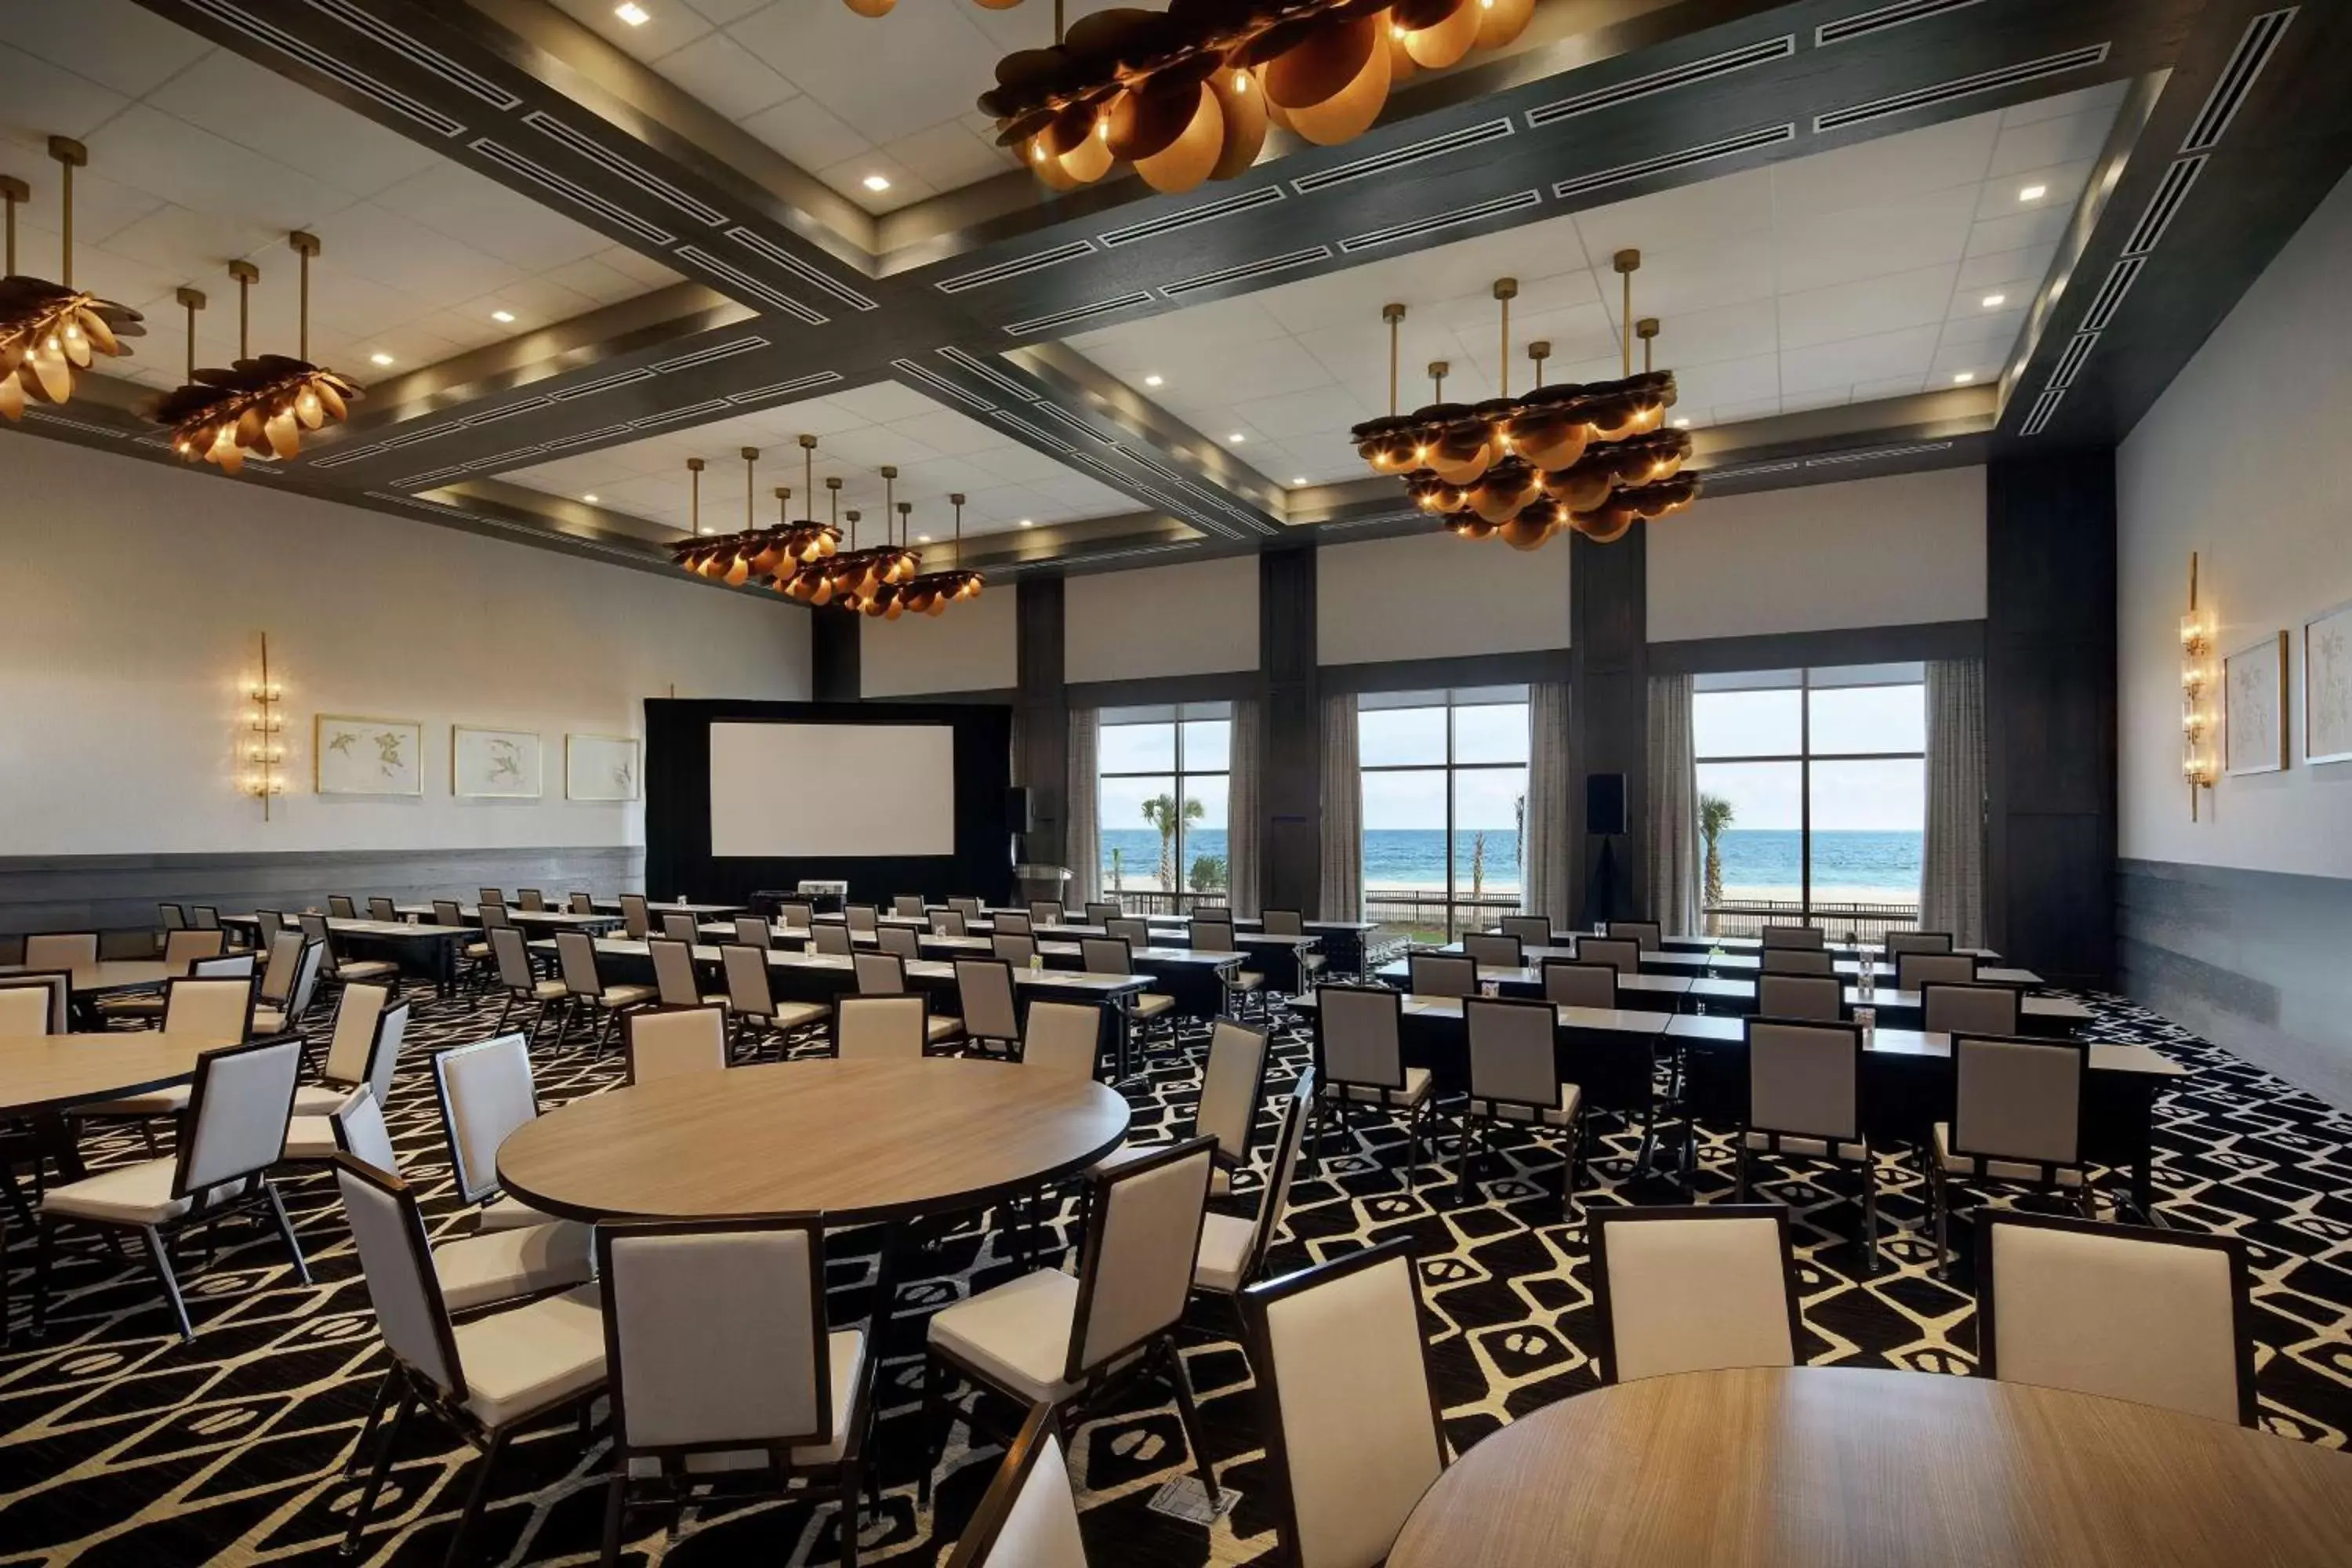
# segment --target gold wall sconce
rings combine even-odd
[[[247,684],[243,694],[249,705],[245,719],[247,737],[241,748],[241,791],[262,801],[265,821],[271,819],[271,799],[285,794],[283,765],[285,759],[282,686],[271,671],[266,631],[259,635],[258,674]]]
[[[2200,818],[2200,790],[2212,789],[2218,771],[2212,696],[2219,679],[2214,660],[2216,624],[2210,608],[2199,607],[2199,556],[2192,552],[2189,565],[2188,607],[2179,623],[2181,672],[2182,772],[2189,787],[2192,823]]]

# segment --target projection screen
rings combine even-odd
[[[955,852],[954,731],[945,724],[914,725],[713,722],[709,730],[711,855],[717,858],[880,857],[950,856]]]

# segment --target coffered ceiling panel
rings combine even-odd
[[[1194,426],[1277,484],[1325,483],[1360,476],[1347,427],[1387,410],[1388,343],[1380,307],[1405,301],[1400,405],[1430,402],[1429,362],[1446,361],[1445,399],[1468,403],[1496,395],[1500,342],[1493,280],[1513,276],[1510,386],[1529,385],[1528,342],[1551,342],[1546,381],[1592,381],[1620,374],[1621,289],[1610,259],[1622,247],[1641,249],[1634,313],[1662,318],[1658,362],[1676,370],[1681,398],[1675,416],[1699,426],[1906,394],[1998,375],[2113,121],[2126,84],[2116,83],[1849,146],[1071,338],[1069,346]]]
[[[944,541],[950,531],[950,492],[966,493],[963,526],[968,535],[1008,531],[1142,510],[1141,503],[967,416],[895,383],[884,382],[505,473],[502,479],[577,501],[593,494],[597,506],[683,531],[691,517],[687,458],[699,457],[708,463],[701,483],[705,532],[738,529],[745,517],[743,446],[760,448],[752,516],[762,524],[777,518],[774,486],[793,486],[794,516],[802,515],[803,457],[795,437],[803,432],[820,437],[816,465],[817,516],[826,516],[825,478],[844,479],[842,505],[864,511],[863,528],[878,542],[885,496],[879,467],[898,466],[897,498],[915,503],[915,531]]]

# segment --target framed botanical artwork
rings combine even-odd
[[[2305,762],[2312,763],[2352,762],[2352,603],[2313,616],[2304,626],[2304,694],[2305,726]]]
[[[318,713],[314,721],[314,789],[320,795],[422,795],[422,722],[417,721]]]
[[[2285,700],[2289,633],[2284,631],[2223,658],[2223,685],[2226,773],[2240,775],[2282,771],[2286,765],[2288,717]]]
[[[465,797],[537,799],[542,795],[541,738],[536,732],[455,725],[452,730],[453,795]]]
[[[639,743],[635,738],[572,732],[566,736],[566,797],[577,801],[614,802],[636,800],[640,791]]]

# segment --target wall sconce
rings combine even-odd
[[[2218,677],[2212,662],[2217,627],[2210,609],[2200,609],[2198,603],[2199,560],[2192,552],[2189,567],[2188,610],[2179,622],[2182,705],[2182,773],[2189,786],[2192,822],[2200,819],[2200,790],[2212,788],[2219,767],[2213,745],[2215,723],[2210,699]]]
[[[244,695],[250,704],[245,722],[249,737],[240,750],[245,767],[240,782],[241,790],[261,800],[266,823],[271,817],[270,800],[286,793],[281,763],[286,760],[283,741],[283,686],[271,676],[266,632],[259,634],[259,665],[257,676],[247,685]]]

